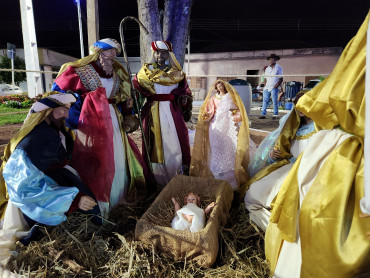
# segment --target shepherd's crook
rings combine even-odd
[[[127,72],[128,72],[131,85],[131,95],[133,96],[136,108],[138,115],[139,123],[142,135],[142,139],[144,144],[148,163],[152,176],[154,176],[149,154],[148,150],[148,146],[146,141],[140,113],[140,109],[135,90],[132,82],[131,75],[130,65],[129,64],[125,45],[123,33],[123,27],[126,21],[129,20],[133,20],[137,22],[144,30],[148,35],[149,33],[143,24],[136,18],[131,16],[127,16],[121,21],[119,29],[124,57],[127,67]]]

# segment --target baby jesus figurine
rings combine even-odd
[[[197,232],[204,228],[205,224],[205,215],[210,213],[216,204],[217,203],[213,202],[207,206],[205,210],[201,209],[199,206],[200,202],[200,198],[198,195],[191,192],[184,198],[184,205],[181,209],[178,202],[172,197],[172,201],[175,207],[175,211],[176,215],[171,224],[172,228],[179,230],[185,230],[189,229],[192,232]]]

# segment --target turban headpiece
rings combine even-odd
[[[50,95],[47,96],[42,98],[33,104],[30,110],[31,113],[35,113],[51,108],[55,108],[76,102],[76,99],[74,95],[70,93],[59,93]]]
[[[155,51],[162,50],[166,50],[170,52],[173,52],[173,50],[171,42],[167,41],[153,41],[151,44],[152,50]]]
[[[154,55],[153,57],[154,51],[163,50],[167,50],[169,53],[169,61],[172,67],[174,67],[181,71],[182,71],[182,69],[177,60],[173,52],[173,50],[171,42],[167,41],[154,41],[151,43],[152,53],[152,61],[154,61]]]
[[[121,47],[117,40],[109,38],[105,38],[96,42],[90,47],[90,51],[93,53],[95,53],[103,50],[107,50],[115,48],[117,50],[117,54],[119,54],[121,51]]]

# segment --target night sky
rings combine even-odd
[[[191,17],[190,31],[191,41],[191,52],[242,51],[293,48],[328,47],[333,46],[344,47],[355,34],[369,11],[369,0],[350,0],[274,1],[226,0],[222,1],[202,0],[194,0]],[[34,0],[33,3],[38,47],[46,48],[77,57],[80,57],[80,48],[77,9],[73,0]],[[100,27],[100,38],[110,37],[120,40],[118,29],[120,21],[126,16],[137,16],[137,7],[136,0],[100,0],[99,5]],[[2,15],[0,19],[0,48],[6,48],[6,42],[14,43],[19,48],[23,47],[23,41],[21,28],[19,0],[6,1],[2,6]],[[139,56],[139,30],[136,24],[129,22],[126,26],[125,34],[128,56]],[[83,16],[85,54],[88,54],[86,20],[86,0],[81,0]]]

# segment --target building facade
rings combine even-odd
[[[41,73],[41,80],[43,91],[44,92],[50,91],[53,83],[61,66],[65,63],[77,60],[77,58],[67,55],[56,52],[48,49],[42,48],[38,48],[38,55],[39,57],[40,71],[56,72],[54,73]],[[24,49],[20,49],[16,48],[16,56],[21,57],[19,58],[25,59],[24,53]],[[27,92],[27,81],[20,83],[21,89],[25,92]],[[7,49],[0,49],[0,56],[7,55]]]
[[[302,82],[304,86],[309,80],[314,79],[322,75],[325,77],[330,74],[337,62],[341,54],[343,49],[338,47],[331,47],[327,48],[317,48],[295,49],[249,51],[235,52],[203,53],[190,54],[190,63],[189,64],[187,54],[185,59],[184,70],[188,73],[189,83],[196,100],[203,100],[211,84],[217,79],[221,79],[228,81],[236,78],[247,80],[251,85],[253,89],[260,84],[260,77],[246,77],[245,75],[263,75],[263,68],[269,64],[266,57],[273,53],[281,57],[277,63],[283,67],[284,75],[301,75],[299,76],[284,76],[284,82],[295,81]]]

